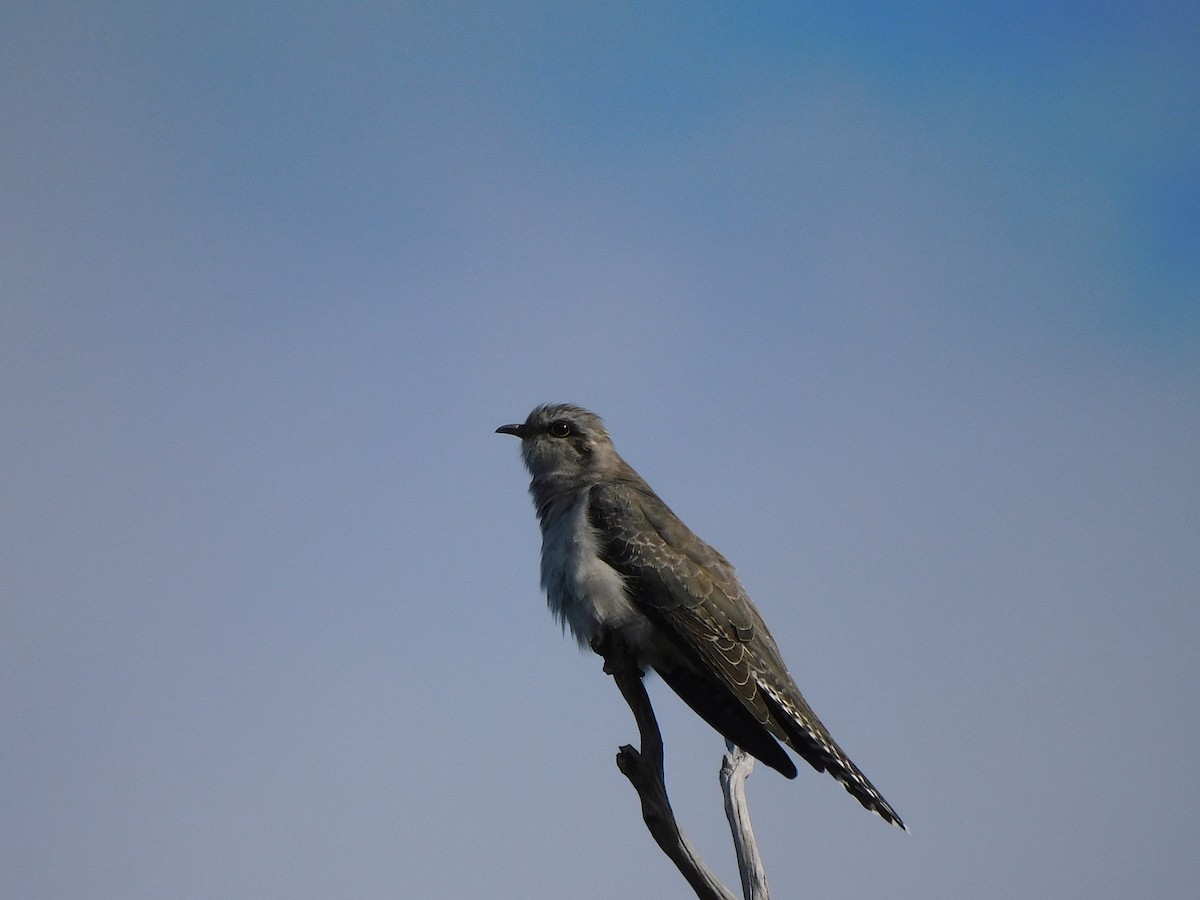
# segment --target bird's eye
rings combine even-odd
[[[567,437],[571,432],[571,427],[569,423],[565,421],[560,420],[551,423],[548,427],[547,431],[552,436],[560,438]]]

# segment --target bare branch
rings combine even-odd
[[[618,768],[630,780],[641,800],[643,820],[662,851],[670,858],[701,900],[736,900],[735,896],[718,880],[680,830],[670,805],[665,786],[662,737],[643,680],[643,674],[627,648],[616,640],[611,639],[593,645],[592,649],[605,659],[604,671],[612,676],[634,715],[640,733],[641,751],[624,744],[616,757]]]
[[[764,868],[753,831],[745,791],[745,783],[754,765],[754,758],[731,742],[727,741],[728,752],[723,756],[720,777],[725,803],[725,808],[735,847],[745,900],[769,900],[769,891]]]

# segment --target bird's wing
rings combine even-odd
[[[777,732],[762,682],[784,681],[776,686],[783,693],[789,686],[797,695],[767,628],[742,588],[727,560],[690,531],[640,479],[596,485],[589,499],[589,516],[600,540],[605,561],[623,576],[632,599],[680,649],[719,685],[734,695],[760,725]],[[777,736],[785,741],[788,736],[780,731]]]
[[[866,807],[903,828],[898,816],[836,743],[801,694],[787,670],[776,643],[725,557],[694,534],[631,468],[623,478],[593,486],[589,498],[588,517],[599,538],[605,561],[623,576],[630,598],[691,663],[693,671],[660,671],[660,675],[690,706],[720,732],[766,763],[792,778],[796,770],[771,736],[791,746],[818,771],[828,771]]]

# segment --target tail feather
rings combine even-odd
[[[878,815],[890,824],[909,831],[900,817],[870,781],[846,755],[814,716],[810,720],[792,713],[787,706],[771,692],[767,690],[766,697],[772,716],[784,732],[786,742],[817,771],[827,771],[865,808]]]

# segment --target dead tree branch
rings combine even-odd
[[[643,674],[627,648],[618,641],[610,640],[593,645],[593,650],[604,658],[604,671],[613,678],[634,715],[640,734],[641,751],[629,745],[621,746],[616,759],[618,767],[635,788],[641,801],[643,819],[649,831],[662,850],[675,865],[701,900],[736,900],[735,896],[720,882],[704,862],[678,826],[666,792],[662,736],[643,681]]]
[[[745,900],[769,900],[769,891],[764,868],[753,831],[745,791],[745,783],[754,765],[754,757],[727,740],[727,752],[723,757],[720,776],[724,797],[726,816],[729,823],[736,852]]]

